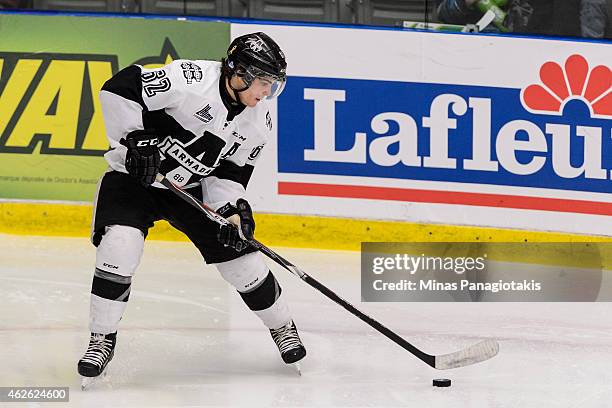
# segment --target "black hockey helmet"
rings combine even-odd
[[[266,34],[262,32],[258,32],[240,36],[234,39],[230,45],[227,52],[227,58],[223,60],[223,69],[225,74],[229,76],[236,75],[242,78],[246,86],[245,88],[237,91],[242,91],[250,87],[256,77],[268,78],[273,80],[272,90],[269,99],[278,96],[284,88],[286,80],[286,63],[284,54],[276,42]]]

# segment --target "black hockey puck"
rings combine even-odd
[[[438,387],[450,387],[451,385],[451,380],[449,379],[434,379],[433,382],[433,386]]]

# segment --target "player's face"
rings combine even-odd
[[[272,91],[272,86],[274,82],[273,78],[261,77],[256,77],[249,88],[239,94],[242,103],[249,107],[253,107],[263,99],[270,95]]]

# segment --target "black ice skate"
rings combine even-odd
[[[92,384],[96,378],[105,375],[105,369],[107,365],[112,359],[114,355],[114,350],[116,342],[116,332],[106,335],[92,332],[87,350],[82,358],[78,361],[78,373],[83,376],[82,389],[84,390]]]
[[[297,362],[306,356],[306,350],[302,343],[298,334],[297,329],[293,321],[288,323],[288,324],[277,329],[270,329],[270,333],[280,352],[283,360],[286,364],[294,364],[299,374],[301,375],[300,368]]]

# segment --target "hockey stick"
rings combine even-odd
[[[266,246],[255,239],[251,239],[247,242],[285,269],[297,276],[305,282],[338,304],[382,334],[435,369],[451,369],[470,365],[493,358],[499,352],[499,344],[494,340],[486,340],[456,352],[442,355],[431,355],[424,352],[405,340],[397,334],[380,323],[359,310],[318,281]],[[226,225],[230,223],[218,214],[211,208],[175,185],[159,173],[156,180],[190,204],[199,210],[209,219],[219,224]]]

